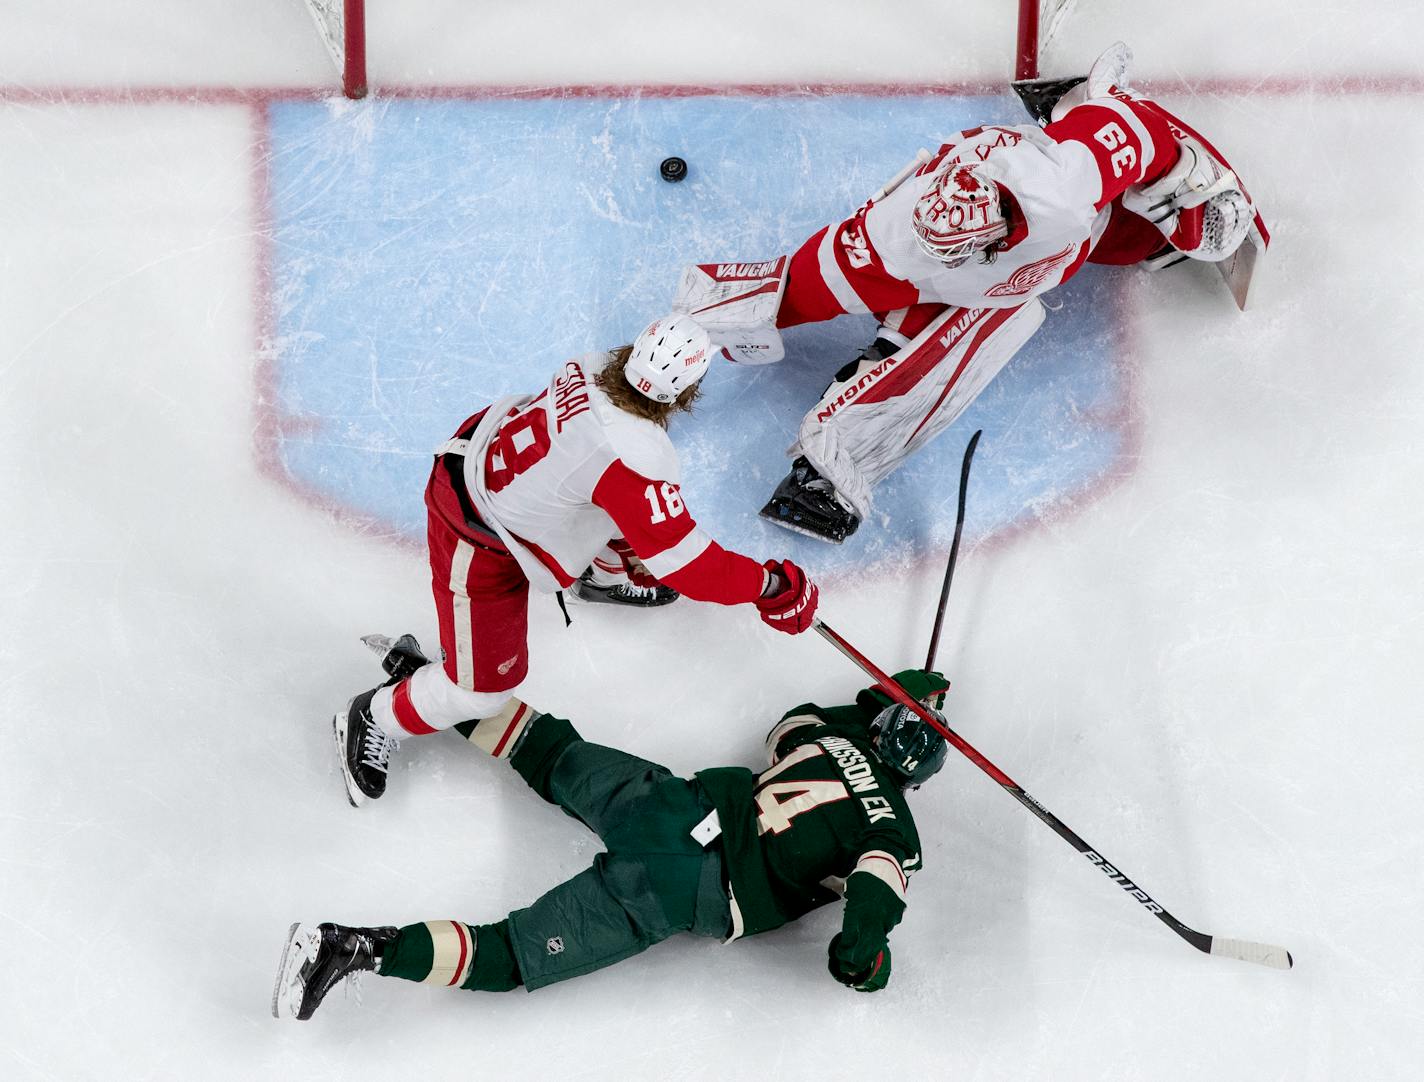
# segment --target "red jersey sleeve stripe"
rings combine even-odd
[[[738,604],[758,599],[765,579],[760,564],[744,556],[726,551],[699,530],[676,485],[639,475],[620,460],[613,460],[593,490],[592,501],[607,512],[637,556],[655,577],[692,599],[725,604]]]
[[[696,527],[695,521],[682,502],[677,485],[643,476],[632,470],[620,459],[615,459],[605,470],[592,491],[592,502],[608,513],[618,527],[621,535],[644,563],[680,541]]]
[[[765,578],[762,566],[748,557],[724,549],[714,541],[709,541],[705,549],[694,559],[677,571],[665,576],[659,576],[660,580],[685,595],[695,600],[729,605],[753,602],[760,597]]]
[[[1047,126],[1044,133],[1060,144],[1077,143],[1089,151],[1098,169],[1100,193],[1095,205],[1100,209],[1130,186],[1156,177],[1172,166],[1176,156],[1175,142],[1168,127],[1158,116],[1140,107],[1132,99],[1098,98],[1072,109],[1063,119]]]

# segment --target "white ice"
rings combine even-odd
[[[0,623],[0,1075],[7,1079],[668,1078],[1410,1079],[1424,1049],[1424,827],[1420,826],[1424,419],[1424,268],[1419,257],[1424,93],[1418,13],[1404,3],[1148,6],[1084,0],[1060,47],[1068,71],[1116,36],[1135,44],[1142,72],[1207,131],[1227,131],[1277,234],[1253,310],[1240,316],[1209,273],[1142,279],[1132,288],[1137,334],[1127,350],[1142,438],[1129,474],[1101,499],[963,555],[941,661],[955,679],[951,716],[965,736],[1193,927],[1287,945],[1297,961],[1288,974],[1201,956],[1171,935],[967,762],[956,758],[916,801],[925,850],[885,993],[856,997],[824,974],[832,911],[732,948],[684,937],[608,971],[534,994],[472,995],[368,979],[362,1006],[337,994],[308,1025],[274,1022],[266,1008],[279,942],[290,920],[493,920],[589,862],[592,839],[454,739],[407,743],[383,802],[355,812],[343,800],[325,719],[372,673],[359,633],[432,629],[423,557],[320,513],[262,475],[252,455],[258,315],[253,110],[216,90],[331,85],[330,65],[297,0],[10,1],[0,28]],[[928,3],[480,4],[371,3],[373,84],[989,81],[1008,70],[1012,5]],[[791,703],[849,693],[859,676],[817,639],[775,637],[742,612],[683,604],[646,619],[588,609],[564,632],[551,606],[534,606],[532,702],[679,772],[752,759],[766,725]],[[921,654],[938,572],[827,581],[822,614],[875,658],[902,665]],[[151,87],[196,87],[195,100],[153,99]]]

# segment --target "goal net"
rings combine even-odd
[[[367,92],[365,49],[364,0],[304,0],[341,77],[343,92],[349,98],[363,98]]]
[[[341,76],[343,92],[350,98],[362,98],[367,93],[364,0],[303,0]],[[1019,0],[1014,79],[1029,80],[1038,78],[1055,36],[1074,6],[1075,0]]]

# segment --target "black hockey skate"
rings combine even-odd
[[[358,807],[367,799],[378,799],[385,793],[390,756],[399,743],[387,736],[373,720],[370,707],[377,688],[354,697],[333,719],[333,730],[348,798],[353,807]]]
[[[854,533],[860,524],[860,518],[837,497],[832,484],[821,476],[805,457],[801,456],[793,461],[791,472],[777,487],[770,500],[760,511],[761,516],[776,524],[800,533],[838,544]]]
[[[1053,108],[1071,89],[1087,81],[1087,75],[1064,78],[1044,78],[1017,80],[1011,83],[1012,88],[1018,96],[1030,116],[1041,125],[1046,125],[1051,121]]]
[[[655,607],[670,604],[681,596],[677,591],[665,585],[639,586],[630,582],[609,586],[596,585],[591,578],[592,573],[590,568],[570,588],[574,596],[585,602],[602,603],[636,607]]]
[[[394,641],[385,635],[371,634],[362,637],[362,642],[380,657],[381,664],[388,677],[387,686],[409,677],[430,662],[412,634],[404,634]]]
[[[385,949],[397,935],[396,927],[360,928],[328,923],[314,925],[297,922],[291,926],[280,962],[272,999],[273,1017],[309,1020],[333,986],[350,975],[375,970]]]

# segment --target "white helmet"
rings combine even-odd
[[[912,213],[912,225],[919,244],[929,255],[951,267],[960,266],[975,252],[985,250],[1008,234],[997,186],[981,172],[980,164],[953,163],[942,169],[916,203]]]
[[[636,338],[624,370],[628,383],[645,396],[661,403],[672,403],[682,392],[696,383],[708,369],[715,351],[708,332],[690,316],[674,314],[655,321]]]

